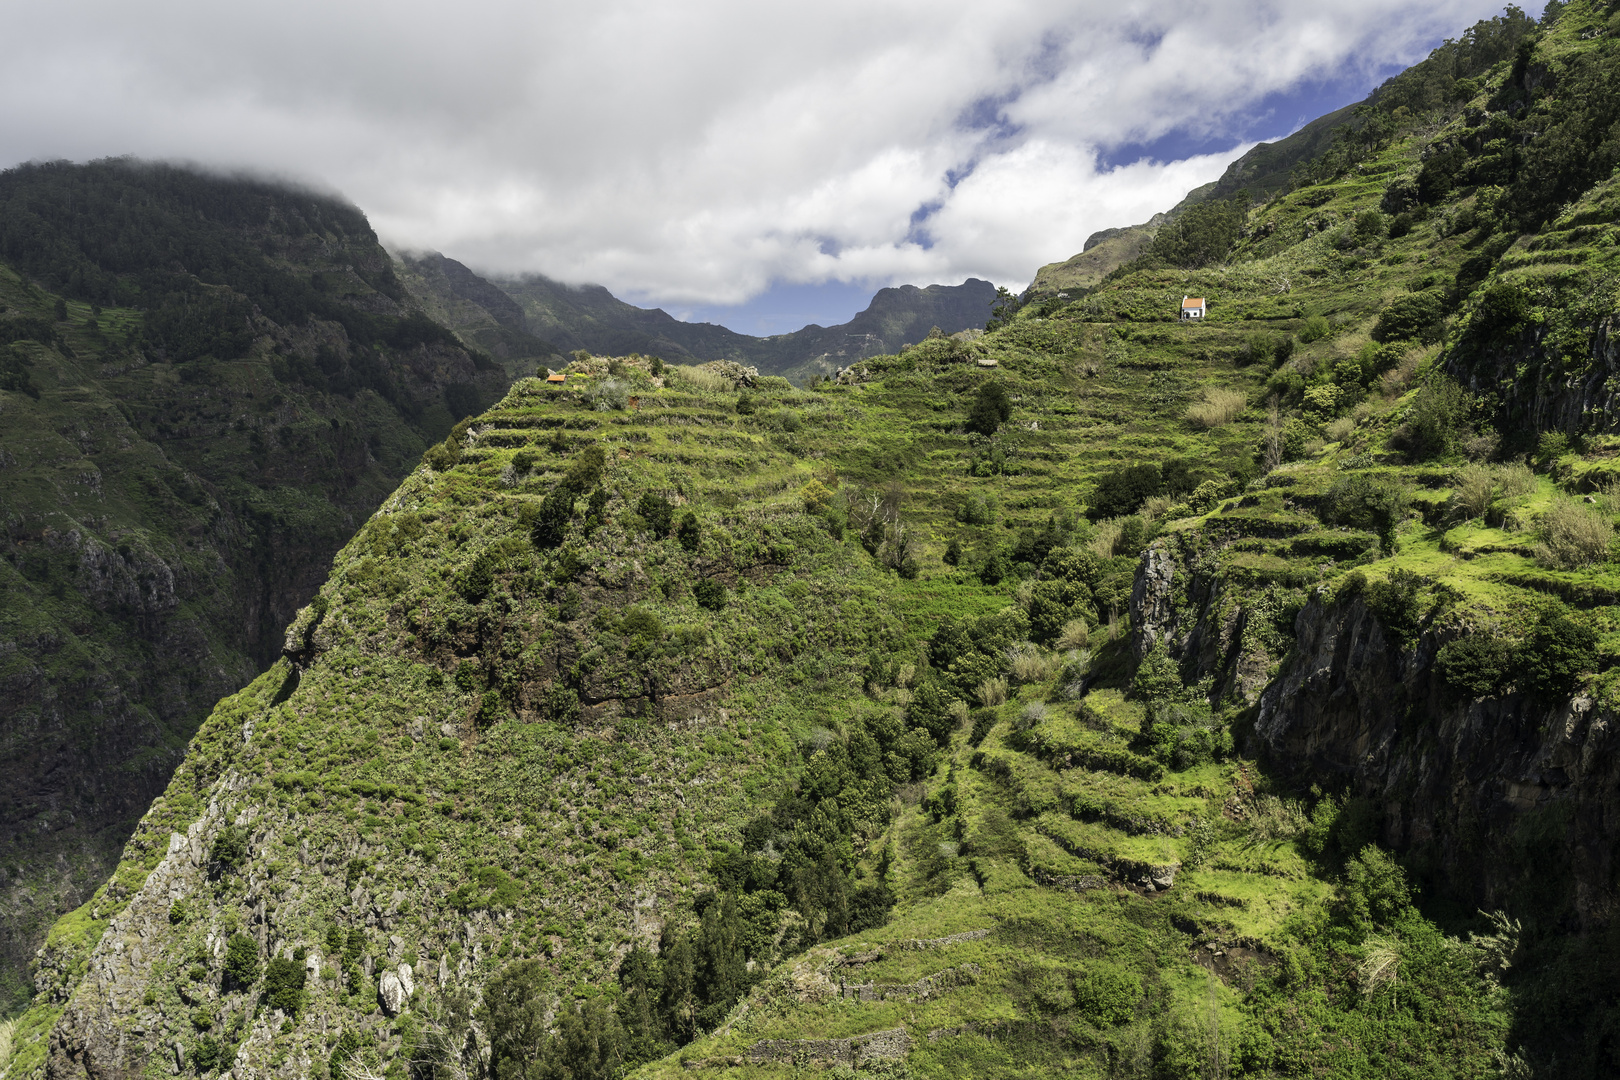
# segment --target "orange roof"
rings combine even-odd
[[[1203,298],[1193,298],[1187,297],[1183,299],[1182,305],[1182,309],[1199,308],[1205,307],[1205,303]]]
[[[564,383],[567,377],[562,373],[553,373],[548,375],[546,381],[549,383]]]

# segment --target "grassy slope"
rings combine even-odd
[[[769,390],[752,416],[737,416],[734,396],[673,377],[659,390],[635,373],[640,411],[588,412],[575,388],[553,393],[525,383],[475,429],[461,464],[442,474],[420,471],[338,561],[315,640],[323,654],[287,699],[275,704],[278,673],[220,708],[148,828],[159,836],[184,799],[254,812],[252,874],[198,886],[199,907],[156,942],[157,960],[114,993],[79,986],[73,1007],[116,1001],[111,1029],[176,1032],[183,968],[197,940],[271,902],[271,944],[317,943],[328,921],[360,926],[367,899],[398,887],[397,949],[371,929],[365,948],[380,959],[461,965],[473,983],[519,955],[547,959],[550,994],[588,996],[605,985],[617,952],[651,932],[628,897],[675,921],[741,823],[796,771],[798,741],[861,710],[904,708],[907,687],[861,683],[860,652],[871,645],[907,659],[947,614],[986,612],[1022,599],[1014,583],[992,588],[938,562],[947,539],[961,539],[971,561],[1087,498],[1089,478],[1118,464],[1180,455],[1219,469],[1248,458],[1263,440],[1271,366],[1248,361],[1252,331],[1297,334],[1316,315],[1331,328],[1288,361],[1303,383],[1361,353],[1378,313],[1413,288],[1451,279],[1477,238],[1442,226],[1476,194],[1464,188],[1404,238],[1352,242],[1345,229],[1444,129],[1409,129],[1353,175],[1272,201],[1251,217],[1251,239],[1223,269],[1129,275],[1067,305],[1039,305],[981,343],[993,372],[935,342],[867,365],[870,381],[812,392]],[[921,1075],[1495,1074],[1512,1014],[1508,1000],[1474,969],[1472,951],[1411,910],[1381,930],[1411,950],[1403,982],[1364,994],[1374,935],[1345,929],[1338,862],[1306,859],[1262,769],[1237,760],[1174,771],[1152,781],[1064,764],[1061,756],[1128,746],[1142,715],[1125,691],[1124,639],[1093,626],[1096,683],[1076,702],[1050,668],[1016,689],[979,741],[958,730],[926,790],[903,793],[887,840],[873,838],[865,862],[887,846],[898,905],[887,926],[823,945],[774,969],[718,1031],[644,1071],[649,1075],[794,1075],[798,1064],[743,1064],[761,1039],[839,1038],[903,1027],[913,1042],[906,1068]],[[1462,613],[1510,620],[1549,591],[1608,590],[1609,569],[1549,572],[1533,561],[1533,531],[1443,518],[1458,458],[1410,466],[1389,444],[1417,400],[1413,380],[1437,354],[1416,348],[1359,403],[1311,417],[1283,399],[1281,415],[1307,428],[1293,461],[1206,515],[1165,523],[1174,537],[1249,536],[1219,551],[1222,573],[1264,595],[1277,613],[1356,568],[1375,579],[1405,567],[1458,591]],[[530,550],[517,523],[587,440],[610,447],[610,521],[572,562]],[[805,514],[795,493],[814,476],[858,503],[893,481],[903,487],[902,515],[922,542],[919,579],[899,580]],[[1309,507],[1336,478],[1364,471],[1411,484],[1418,507],[1383,553],[1372,534],[1323,529]],[[307,1021],[247,1045],[251,1061],[316,1059],[339,1024],[364,1029],[385,1061],[401,1043],[365,998],[319,982]],[[510,914],[472,924],[438,902],[474,865],[501,865],[526,887]],[[1015,415],[997,439],[1010,468],[1000,476],[969,475],[989,449],[959,427],[974,389],[991,378],[1010,387]],[[676,491],[698,514],[706,539],[696,555],[642,532],[631,510],[643,490]],[[489,728],[475,725],[476,693],[454,687],[460,657],[476,654],[512,676],[515,713]],[[620,686],[578,724],[556,724],[539,705],[564,670],[588,656],[593,686]],[[1561,459],[1509,508],[1508,520],[1530,524],[1568,478],[1598,466],[1606,443]],[[478,550],[503,550],[494,609],[470,610],[452,591]],[[654,612],[669,632],[656,654],[631,658],[610,614],[633,602]],[[1249,410],[1210,433],[1181,419],[1207,385],[1243,390]],[[876,1002],[840,995],[841,985],[900,983],[972,965],[971,979],[926,999],[913,987]],[[61,931],[66,968],[129,897],[111,889]],[[649,672],[704,699],[695,725],[642,702]],[[752,583],[719,618],[693,606],[685,590],[702,574]],[[15,1077],[39,1067],[53,1004],[43,999],[21,1024]],[[1137,980],[1122,1012],[1098,1006],[1085,988],[1122,972]],[[1181,865],[1169,892],[1143,891],[1121,867]],[[994,525],[961,527],[953,511],[971,494],[997,500]],[[1183,292],[1210,297],[1212,319],[1193,326],[1172,319]],[[1273,663],[1288,646],[1284,628],[1255,626],[1257,648]],[[134,849],[121,872],[133,885],[151,858]],[[215,779],[233,768],[248,784],[230,792]],[[905,947],[980,929],[971,940]],[[251,1008],[240,995],[222,1002],[232,1016]],[[571,584],[581,607],[562,616]]]

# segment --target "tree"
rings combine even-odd
[[[694,552],[698,549],[701,537],[699,525],[695,513],[688,511],[681,518],[677,530],[677,538],[682,548],[690,552]]]
[[[236,932],[228,939],[224,961],[222,984],[226,990],[244,990],[254,985],[258,981],[259,969],[258,946],[252,938]]]
[[[497,1080],[541,1080],[547,1037],[545,1019],[546,1005],[543,993],[546,971],[540,961],[524,960],[509,965],[491,979],[485,988],[477,1017],[489,1037],[491,1045],[490,1068]]]
[[[1011,403],[1005,387],[999,381],[990,381],[980,386],[970,410],[966,426],[968,431],[987,436],[994,435],[1001,424],[1009,419],[1011,414]]]

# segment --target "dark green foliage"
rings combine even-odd
[[[1008,577],[1011,573],[1011,565],[1005,553],[999,548],[994,548],[987,555],[980,567],[978,574],[980,581],[987,586],[995,586]]]
[[[1403,870],[1391,856],[1374,845],[1369,844],[1347,863],[1338,903],[1340,914],[1353,930],[1362,933],[1390,925],[1410,907],[1413,891]]]
[[[1232,750],[1231,731],[1214,716],[1208,703],[1209,681],[1193,686],[1184,685],[1177,664],[1160,645],[1150,651],[1138,668],[1132,684],[1132,695],[1143,701],[1146,707],[1139,734],[1132,748],[1171,769],[1182,770],[1224,756]]]
[[[248,839],[245,833],[234,825],[227,825],[220,831],[210,850],[211,867],[216,875],[233,873],[240,869],[248,856]]]
[[[279,1009],[296,1020],[304,1005],[307,997],[305,988],[307,971],[303,961],[302,950],[298,950],[300,954],[291,959],[279,956],[272,958],[266,965],[263,988],[266,1002],[273,1008]]]
[[[564,539],[573,514],[575,493],[565,485],[560,485],[543,498],[538,512],[531,526],[531,540],[538,549],[551,549],[560,545]]]
[[[660,494],[649,492],[643,495],[638,503],[637,512],[645,520],[652,535],[660,538],[668,535],[673,524],[674,506],[667,498]]]
[[[968,525],[985,525],[994,523],[997,511],[997,506],[991,497],[976,492],[964,496],[957,506],[955,513],[956,520]]]
[[[1318,515],[1324,523],[1377,531],[1382,538],[1387,550],[1392,543],[1395,528],[1408,516],[1411,504],[1411,490],[1397,478],[1367,474],[1357,474],[1338,478],[1323,497],[1318,507]]]
[[[737,413],[744,416],[753,415],[756,411],[756,405],[753,396],[746,391],[738,396],[735,408]]]
[[[487,549],[479,554],[461,576],[458,582],[458,590],[469,603],[477,603],[483,600],[490,590],[494,580],[495,556]]]
[[[1104,474],[1098,478],[1086,511],[1087,517],[1094,521],[1132,514],[1148,499],[1163,493],[1164,485],[1159,466],[1149,463],[1125,466]]]
[[[727,604],[728,591],[724,583],[716,579],[707,578],[698,582],[693,588],[693,599],[702,607],[715,612],[723,610]]]
[[[1436,657],[1436,669],[1454,694],[1464,700],[1494,696],[1511,684],[1515,675],[1515,651],[1509,642],[1484,634],[1472,634],[1449,642],[1440,649]]]
[[[942,555],[942,560],[945,565],[953,567],[960,565],[962,554],[962,548],[959,539],[952,537]]]
[[[1092,1023],[1104,1027],[1126,1023],[1134,1018],[1136,1007],[1142,996],[1142,981],[1140,976],[1115,964],[1103,962],[1093,962],[1086,965],[1074,973],[1074,989],[1075,1003],[1083,1016]]]
[[[592,442],[582,450],[573,460],[561,483],[578,497],[599,485],[605,465],[605,453],[599,444]]]
[[[1587,626],[1564,614],[1555,614],[1538,622],[1520,652],[1517,680],[1524,689],[1553,700],[1565,699],[1572,693],[1580,675],[1595,669],[1597,662],[1595,633]]]
[[[1388,643],[1398,649],[1405,649],[1414,644],[1420,631],[1424,614],[1419,605],[1419,592],[1428,583],[1426,579],[1404,568],[1396,568],[1385,579],[1367,584],[1363,595],[1367,605],[1382,626]]]
[[[954,727],[954,720],[951,713],[952,704],[958,700],[945,682],[929,679],[916,688],[907,715],[912,725],[926,731],[940,746],[946,744]]]
[[[352,1029],[345,1029],[336,1042],[328,1064],[328,1074],[331,1080],[347,1080],[343,1067],[357,1055],[365,1044],[361,1035]]]
[[[992,307],[991,316],[985,327],[986,331],[993,331],[1009,324],[1023,305],[1023,299],[1013,294],[1003,286],[998,286]]]
[[[227,991],[248,989],[257,982],[259,975],[259,959],[257,943],[251,937],[238,933],[231,935],[227,942],[223,966],[222,985]]]
[[[1424,383],[1416,395],[1408,421],[1391,439],[1392,443],[1420,460],[1441,457],[1453,451],[1457,445],[1471,430],[1471,421],[1477,404],[1474,398],[1453,380],[1443,375],[1433,374]]]
[[[198,1074],[205,1074],[214,1071],[222,1061],[224,1049],[218,1038],[211,1035],[205,1035],[193,1046],[188,1063]]]
[[[688,511],[681,517],[677,530],[677,539],[682,548],[690,552],[695,552],[699,547],[701,538],[700,529],[695,513]]]
[[[1162,227],[1152,242],[1150,252],[1152,257],[1169,265],[1186,269],[1196,269],[1216,263],[1225,258],[1238,241],[1248,208],[1248,192],[1241,192],[1228,199],[1205,202],[1190,207],[1174,220]]]
[[[1006,389],[999,381],[990,381],[980,385],[970,409],[966,425],[968,431],[988,437],[994,435],[1002,424],[1011,418],[1011,402]]]
[[[491,978],[484,989],[477,1017],[489,1035],[491,1047],[490,1070],[495,1077],[514,1080],[546,1076],[543,1067],[550,1040],[545,1021],[547,972],[539,961],[525,960],[510,965]]]
[[[1389,342],[1413,339],[1428,342],[1438,340],[1442,322],[1446,314],[1445,300],[1439,292],[1431,290],[1407,295],[1394,301],[1381,313],[1371,335],[1378,342]]]

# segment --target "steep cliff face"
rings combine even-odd
[[[1215,702],[1245,709],[1246,750],[1304,785],[1342,788],[1368,802],[1377,817],[1379,842],[1403,855],[1434,891],[1480,908],[1512,910],[1549,928],[1586,929],[1607,925],[1616,911],[1615,873],[1620,846],[1620,749],[1613,712],[1586,696],[1554,701],[1524,692],[1460,702],[1435,671],[1435,657],[1442,643],[1473,631],[1464,623],[1435,619],[1408,645],[1393,639],[1362,595],[1335,596],[1325,587],[1246,586],[1230,562],[1236,551],[1216,537],[1187,534],[1154,544],[1143,555],[1131,601],[1137,656],[1162,647],[1178,660],[1188,683],[1210,677]]]
[[[26,965],[55,916],[82,903],[109,874],[134,823],[163,787],[208,708],[275,660],[283,629],[327,575],[333,554],[456,419],[496,398],[507,377],[413,307],[363,215],[335,198],[128,162],[26,167],[0,177],[0,501],[0,1011],[29,998]]]
[[[1337,601],[1314,597],[1296,617],[1296,644],[1275,680],[1263,691],[1254,720],[1254,738],[1275,761],[1301,773],[1342,776],[1381,812],[1383,843],[1407,856],[1440,889],[1480,907],[1509,909],[1545,926],[1588,929],[1608,924],[1617,910],[1616,869],[1620,852],[1620,746],[1614,713],[1585,696],[1559,702],[1524,693],[1467,702],[1450,703],[1432,664],[1441,636],[1428,632],[1407,650],[1391,643],[1377,617],[1360,597]]]

